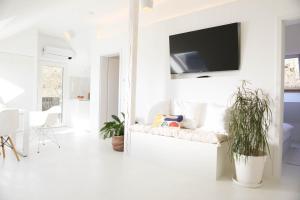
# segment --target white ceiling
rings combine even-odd
[[[128,14],[128,4],[129,0],[0,0],[0,39],[21,31],[30,27],[35,27],[43,33],[50,35],[62,37],[65,31],[73,31],[75,34],[79,32],[85,32],[96,27],[112,24],[123,21],[126,22]],[[143,13],[141,21],[143,23],[149,23],[173,17],[193,11],[232,2],[237,0],[154,0],[154,8],[152,12],[148,13]]]
[[[156,0],[154,4],[154,8],[151,12],[142,14],[141,23],[144,25],[146,25],[176,17],[188,14],[197,11],[210,8],[213,7],[219,6],[237,1],[239,0]]]
[[[42,32],[48,34],[62,37],[64,32],[70,30],[78,31],[92,29],[95,25],[105,23],[102,19],[107,20],[125,8],[126,10],[126,1],[122,0],[56,0],[0,0],[0,38],[10,35],[30,27],[35,26]]]
[[[104,28],[108,30],[108,35],[111,36],[111,31],[118,32],[119,29],[127,28],[128,12],[128,4],[129,0],[0,0],[0,40],[11,36],[18,33],[24,33],[25,30],[32,29],[36,29],[43,34],[63,38],[65,32],[72,32],[72,38],[67,42],[77,54],[76,58],[72,60],[73,68],[76,66],[82,70],[87,70],[90,62],[89,55],[89,42],[91,30],[97,30],[97,38],[99,32],[101,37],[106,37]],[[151,12],[141,13],[140,24],[147,24],[189,13],[193,11],[232,2],[237,0],[154,0],[154,8]]]

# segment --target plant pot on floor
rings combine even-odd
[[[124,130],[125,118],[125,114],[123,113],[121,113],[123,119],[121,119],[117,116],[116,115],[112,115],[112,121],[105,122],[103,127],[101,128],[100,133],[102,135],[103,139],[112,138],[112,145],[114,150],[116,151],[123,152],[124,150]]]
[[[247,82],[243,80],[241,88],[240,86],[233,96],[234,100],[230,109],[229,130],[230,137],[229,142],[229,153],[235,164],[236,177],[233,177],[233,181],[241,186],[250,187],[257,187],[261,186],[265,163],[267,155],[270,154],[269,144],[267,139],[269,127],[271,122],[272,116],[269,96],[260,89],[254,89],[247,87]]]
[[[112,139],[112,145],[114,150],[119,152],[123,152],[124,150],[124,136],[113,136]]]
[[[241,155],[237,156],[239,157],[237,160],[236,155],[234,159],[236,176],[234,180],[238,183],[237,184],[248,187],[257,187],[261,186],[263,176],[264,168],[267,157],[266,155],[262,156],[248,156]]]

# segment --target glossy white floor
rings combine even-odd
[[[164,169],[123,156],[123,154],[112,151],[109,142],[104,142],[95,134],[82,132],[74,133],[68,131],[59,136],[62,148],[58,149],[54,144],[48,144],[43,147],[40,154],[36,154],[36,146],[32,146],[32,152],[30,157],[22,159],[18,164],[12,154],[8,153],[6,161],[0,160],[0,200],[112,200],[189,200],[204,199],[213,200],[217,199],[228,200],[226,199],[247,200],[272,199],[273,200],[300,200],[300,167],[287,166],[281,184],[270,180],[266,180],[263,187],[259,189],[249,189],[240,187],[233,184],[228,178],[221,181],[207,181],[205,177],[198,177],[176,173],[176,172],[169,169]]]

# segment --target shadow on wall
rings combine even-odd
[[[24,93],[24,89],[4,79],[0,78],[0,103],[6,104],[8,103],[20,95]]]

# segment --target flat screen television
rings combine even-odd
[[[239,69],[239,60],[240,56],[239,43],[239,23],[229,24],[200,30],[179,34],[169,36],[170,54],[170,66],[171,74],[176,74],[174,75],[189,73],[196,73],[220,71],[237,70]]]

